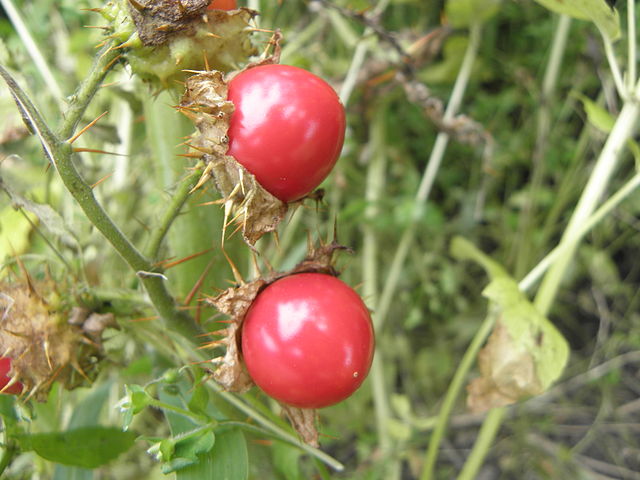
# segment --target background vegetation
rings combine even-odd
[[[348,133],[341,160],[325,184],[325,203],[298,208],[279,230],[279,243],[267,236],[257,247],[276,269],[289,269],[305,255],[308,232],[317,238],[331,238],[336,224],[339,241],[356,253],[339,257],[343,280],[357,288],[374,312],[378,350],[371,376],[351,399],[320,412],[321,451],[300,447],[278,408],[256,390],[241,396],[221,394],[198,365],[205,336],[190,344],[159,320],[135,274],[90,222],[44,157],[39,139],[25,130],[8,88],[0,88],[0,177],[24,198],[54,207],[56,220],[37,218],[26,208],[15,210],[8,195],[0,195],[0,253],[6,282],[21,282],[19,258],[34,279],[54,278],[63,297],[93,296],[109,303],[119,325],[104,332],[106,356],[92,385],[71,391],[54,388],[45,404],[0,397],[4,421],[18,437],[4,432],[3,479],[156,479],[179,467],[177,457],[195,464],[178,470],[177,478],[390,479],[462,478],[567,479],[640,479],[640,385],[637,366],[640,361],[640,197],[633,193],[607,211],[576,249],[561,284],[536,303],[569,341],[572,356],[560,380],[542,395],[491,414],[466,412],[464,391],[448,397],[457,371],[464,383],[478,375],[476,363],[468,373],[460,366],[464,355],[481,328],[488,309],[482,292],[489,280],[483,270],[450,254],[451,239],[462,235],[520,281],[561,239],[624,104],[594,23],[562,18],[532,1],[319,0],[270,2],[255,0],[248,5],[260,11],[259,28],[284,32],[282,62],[307,68],[333,84],[347,107]],[[81,137],[82,147],[118,154],[82,153],[74,162],[112,218],[133,243],[144,251],[193,164],[181,144],[194,128],[175,109],[179,96],[156,92],[119,65],[112,70],[80,121],[82,127],[105,111],[109,113]],[[19,32],[5,16],[0,22],[0,58],[55,131],[64,123],[65,100],[88,75],[102,35],[103,18],[88,9],[101,7],[98,1],[3,0],[4,7],[15,6],[26,29]],[[191,194],[160,248],[170,291],[207,332],[216,328],[216,312],[198,299],[227,287],[234,276],[221,250],[222,214],[213,187]],[[121,427],[132,413],[130,430],[143,437],[114,461],[94,468],[63,464],[60,451],[45,455],[17,435],[76,431],[80,427]],[[637,175],[638,147],[624,139],[610,183],[593,200],[599,206]],[[636,78],[626,52],[635,41],[624,2],[619,6],[624,35],[613,47],[629,86]],[[253,258],[238,234],[225,240],[226,252],[246,279],[256,277]],[[154,445],[166,454],[161,462],[144,452]],[[264,46],[270,34],[257,32],[253,39]],[[527,293],[533,298],[539,283],[532,283]],[[136,398],[137,385],[149,387]],[[635,89],[626,100],[636,104]]]

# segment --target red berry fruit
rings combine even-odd
[[[22,384],[19,382],[15,382],[8,386],[12,378],[7,375],[11,369],[11,359],[8,357],[0,357],[0,393],[9,394],[13,394],[17,395],[22,392],[23,388]]]
[[[253,380],[265,393],[286,404],[302,408],[320,408],[332,405],[345,399],[355,392],[367,376],[374,353],[374,334],[368,309],[356,292],[340,280],[330,275],[315,273],[301,273],[282,278],[269,285],[259,293],[246,314],[242,329],[242,353],[248,371]]]
[[[235,107],[228,132],[229,142],[228,153],[254,175],[263,188],[284,202],[295,201],[307,195],[323,181],[336,163],[343,145],[346,124],[344,108],[333,88],[322,79],[303,69],[285,65],[273,64],[250,68],[235,76],[229,83],[228,97]]]
[[[206,9],[211,10],[234,10],[238,8],[236,0],[213,0]]]

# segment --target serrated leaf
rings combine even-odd
[[[33,450],[41,457],[47,460],[65,465],[77,466],[90,469],[99,467],[113,460],[131,448],[135,442],[136,434],[129,432],[124,432],[118,428],[94,426],[75,429],[63,432],[43,433],[17,436],[17,439],[22,450],[26,451]]]
[[[596,25],[603,35],[612,40],[616,40],[620,35],[620,24],[618,12],[615,8],[611,8],[606,1],[602,0],[535,0],[548,9],[556,13],[566,15],[578,19],[592,21]]]
[[[494,328],[484,348],[480,353],[478,358],[481,377],[474,380],[468,386],[468,404],[471,410],[480,411],[517,402],[524,398],[543,393],[562,373],[569,357],[568,343],[552,323],[540,313],[519,288],[517,282],[509,276],[501,266],[464,239],[456,237],[452,245],[452,253],[459,258],[472,259],[485,268],[492,280],[482,293],[489,301],[488,316],[494,319]]]

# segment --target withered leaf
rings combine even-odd
[[[144,45],[149,46],[161,45],[167,42],[170,38],[178,33],[182,35],[192,35],[197,25],[202,22],[202,18],[211,0],[129,0],[129,6],[130,12],[135,24],[139,37]]]
[[[479,355],[480,378],[472,381],[468,388],[468,406],[475,411],[483,411],[494,407],[507,405],[531,396],[543,393],[560,377],[568,360],[569,350],[567,341],[551,322],[539,312],[519,288],[518,283],[509,276],[505,269],[464,239],[456,238],[452,244],[452,252],[457,258],[473,260],[483,266],[492,280],[482,293],[489,301],[488,319],[495,321],[493,331],[485,347]]]

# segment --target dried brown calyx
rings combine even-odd
[[[211,342],[205,346],[214,347],[225,346],[225,354],[212,360],[215,369],[212,376],[225,390],[242,393],[250,389],[254,384],[244,365],[240,347],[241,329],[246,314],[257,295],[268,285],[285,276],[301,273],[322,273],[337,276],[334,258],[335,252],[349,249],[334,242],[315,246],[309,241],[307,257],[289,272],[273,272],[265,278],[259,278],[251,282],[240,281],[238,285],[228,289],[215,297],[205,298],[206,302],[214,306],[222,313],[229,317],[228,327],[211,333],[215,336],[223,338]],[[282,404],[283,410],[302,439],[307,443],[314,446],[318,446],[317,416],[315,410],[303,409]]]
[[[227,153],[229,139],[227,135],[230,119],[234,109],[233,103],[227,100],[227,84],[222,74],[216,71],[199,73],[189,78],[186,83],[186,90],[178,109],[192,120],[197,129],[190,142],[191,147],[201,155],[207,166],[197,188],[210,178],[213,178],[225,208],[225,227],[229,218],[241,228],[244,240],[251,246],[264,234],[275,230],[287,211],[289,206],[265,190],[250,172]]]
[[[54,382],[58,382],[68,389],[72,389],[89,381],[96,372],[96,365],[102,354],[100,339],[103,329],[115,323],[112,314],[100,314],[81,307],[69,307],[64,305],[55,284],[52,280],[36,283],[30,280],[14,284],[0,283],[0,355],[12,358],[12,369],[9,376],[24,384],[23,394],[41,401],[45,401]]]

